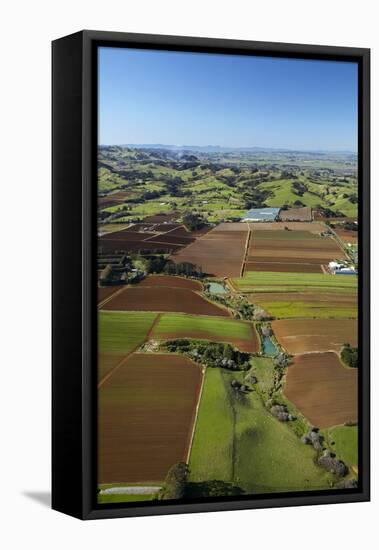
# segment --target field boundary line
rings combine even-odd
[[[99,390],[104,383],[119,369],[140,346],[142,344],[138,344],[116,364],[102,379],[98,382],[97,389]]]
[[[233,315],[229,308],[226,306],[213,301],[209,298],[208,297],[203,295],[203,291],[197,291],[191,290],[191,292],[193,292],[197,294],[206,301],[210,304],[217,307],[223,311],[227,312],[229,318],[233,318]],[[221,315],[217,316],[216,315],[213,317],[225,317]]]
[[[129,223],[125,228],[121,229],[116,229],[102,234],[100,237],[105,237],[114,233],[119,232],[126,231],[124,230],[131,228],[129,227],[134,227],[132,226],[134,225]]]
[[[205,382],[206,369],[204,366],[201,370],[202,376],[200,390],[199,390],[197,402],[194,413],[192,425],[192,429],[190,435],[187,452],[185,458],[186,464],[189,464],[190,456],[193,444],[194,437],[198,416],[199,410]]]
[[[98,391],[104,383],[123,365],[132,354],[134,354],[139,347],[148,340],[154,327],[158,317],[161,315],[159,313],[154,319],[149,330],[146,334],[145,338],[140,342],[121,359],[117,365],[110,370],[110,372],[105,375],[98,383],[97,387]]]
[[[342,250],[342,251],[345,255],[346,258],[350,261],[351,261],[351,259],[346,250],[346,248],[345,244],[340,238],[333,228],[329,227],[328,228],[333,234],[334,238]]]
[[[250,228],[250,224],[248,223],[247,222],[248,228],[247,235],[245,245],[245,249],[241,267],[240,272],[240,277],[242,278],[244,274],[245,268],[246,262],[247,264],[249,250],[252,231]]]
[[[154,329],[156,325],[160,319],[162,315],[162,314],[160,311],[154,319],[152,324],[149,330],[146,335],[144,342],[148,341],[151,337]]]
[[[226,284],[230,287],[231,291],[237,293],[238,291],[236,287],[234,285],[231,279],[230,278],[226,278]]]
[[[129,285],[126,285],[119,289],[103,300],[97,305],[98,309],[100,309],[107,303],[116,296],[124,291],[128,286]]]

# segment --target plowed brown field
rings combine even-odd
[[[98,299],[98,303],[101,303],[102,301],[110,296],[118,290],[122,288],[123,287],[119,285],[119,286],[98,287],[97,292]]]
[[[122,361],[125,357],[125,355],[120,354],[100,353],[98,355],[98,379],[101,380],[106,375]]]
[[[149,243],[155,243],[172,244],[186,246],[193,242],[196,239],[191,237],[190,235],[186,236],[176,236],[173,232],[169,232],[165,234],[155,235],[154,237],[150,237],[147,241]]]
[[[294,362],[288,369],[284,394],[315,427],[326,428],[341,424],[348,421],[357,421],[357,370],[344,367],[335,353],[330,352],[301,355],[294,358]]]
[[[208,301],[195,292],[186,288],[178,288],[176,287],[166,288],[155,286],[150,287],[144,286],[134,286],[132,287],[127,287],[113,298],[106,302],[102,309],[114,311],[140,311],[163,312],[178,312],[203,315],[230,317],[229,312]]]
[[[342,241],[347,243],[356,244],[357,244],[358,238],[358,233],[359,232],[355,231],[340,229],[334,229],[335,232]]]
[[[190,290],[197,291],[201,291],[203,287],[201,283],[197,280],[189,279],[181,277],[160,275],[150,275],[139,283],[137,287],[165,287],[184,288]]]
[[[341,248],[335,240],[329,237],[321,237],[308,231],[267,231],[259,230],[252,233],[245,270],[250,271],[265,271],[311,273],[322,273],[321,265],[327,265],[332,259],[341,259],[346,257]]]
[[[185,357],[176,355],[134,354],[106,381],[99,391],[98,404],[99,437],[98,456],[98,483],[110,483],[162,482],[171,466],[186,459],[202,377],[201,369]]]
[[[321,263],[313,263],[287,262],[289,261],[283,262],[278,261],[276,262],[274,258],[272,261],[250,261],[246,263],[245,271],[260,271],[267,272],[265,271],[281,272],[304,273],[322,273]]]
[[[308,231],[312,233],[319,233],[326,230],[327,228],[325,224],[320,222],[259,222],[250,222],[249,225],[251,230],[256,231],[275,231],[288,229],[298,231]]]
[[[357,321],[348,319],[287,319],[285,320],[276,320],[272,322],[272,327],[280,345],[284,348],[291,354],[301,354],[309,352],[314,352],[339,351],[345,343],[349,343],[353,346],[357,346]]]
[[[219,226],[198,239],[194,242],[182,250],[176,253],[171,259],[175,262],[189,262],[201,266],[202,270],[209,275],[221,277],[237,277],[240,275],[242,263],[244,258],[247,233],[247,225],[245,230],[240,231],[234,228],[227,230],[221,229]],[[233,226],[236,224],[220,224],[224,227],[229,225]]]
[[[300,221],[300,222],[304,221],[308,221],[308,222],[312,221],[312,209],[309,207],[305,207],[301,208],[290,208],[287,210],[281,210],[279,216],[281,221]]]

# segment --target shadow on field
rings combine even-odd
[[[46,507],[50,507],[51,505],[51,493],[46,491],[24,491],[22,494],[26,497],[32,500],[33,500],[39,504]]]

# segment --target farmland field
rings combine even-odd
[[[236,400],[231,393],[230,382],[235,375],[224,371],[208,369],[201,402],[190,461],[191,482],[200,482],[211,479],[218,479],[237,486],[248,494],[328,488],[330,482],[333,478],[330,474],[324,473],[314,462],[314,451],[303,445],[286,424],[282,424],[275,420],[264,407],[259,397],[254,393],[248,394],[243,401]]]
[[[119,285],[115,285],[115,286],[102,287],[98,287],[97,292],[98,298],[98,302],[99,304],[116,292],[122,288],[123,287]]]
[[[312,209],[309,207],[304,207],[300,208],[290,208],[286,210],[282,210],[279,217],[281,221],[308,221],[312,221]]]
[[[357,420],[357,370],[342,366],[337,354],[332,352],[326,353],[312,353],[296,356],[293,361],[293,365],[288,368],[284,393],[289,400],[294,403],[310,423],[321,428],[325,428]]]
[[[104,310],[119,311],[135,311],[178,312],[193,314],[229,317],[230,315],[228,311],[208,301],[199,294],[186,288],[171,287],[147,286],[137,286],[128,287],[105,303],[103,307]]]
[[[201,267],[202,271],[212,276],[225,277],[239,277],[245,252],[245,248],[247,235],[247,231],[233,229],[229,231],[219,230],[216,228],[194,242],[182,250],[175,253],[172,257],[173,262],[190,262]]]
[[[243,292],[251,302],[259,305],[271,315],[279,319],[298,318],[316,318],[352,319],[356,318],[358,313],[357,302],[357,276],[344,277],[326,274],[303,273],[255,272],[246,271],[244,278],[233,279],[232,284],[239,292]]]
[[[183,288],[189,290],[198,291],[202,291],[203,285],[197,280],[180,277],[166,276],[162,275],[158,276],[150,275],[139,283],[137,287],[158,287],[179,288]]]
[[[99,483],[124,483],[142,481],[151,482],[162,482],[171,466],[175,463],[185,459],[190,437],[196,404],[201,383],[201,369],[184,356],[149,354],[134,354],[104,383],[99,392],[99,447],[98,452],[99,464],[98,475]],[[164,454],[158,451],[163,448]]]
[[[214,152],[124,147],[99,147],[101,197],[98,204],[99,286],[98,292],[99,310],[99,486],[163,486],[170,466],[188,460],[190,471],[184,498],[208,497],[213,494],[257,494],[330,489],[341,480],[316,464],[320,453],[300,440],[313,423],[325,435],[325,445],[349,466],[349,476],[357,476],[357,427],[342,425],[357,420],[357,371],[341,365],[339,354],[345,342],[357,346],[357,276],[331,276],[329,262],[335,260],[348,265],[353,261],[356,232],[343,229],[343,221],[356,221],[356,159],[349,155],[320,155],[278,152]],[[167,341],[182,339],[212,343],[195,365],[180,346],[168,348]],[[144,502],[160,497],[154,491],[150,494],[99,493],[99,504]],[[248,210],[264,216],[264,207],[278,208],[277,221],[242,222]],[[272,411],[272,402],[284,406],[292,418],[281,422]],[[263,344],[263,330],[271,331],[272,355]],[[212,353],[231,363],[230,371],[211,360]],[[238,351],[251,354],[244,363],[232,363]],[[207,290],[215,284],[228,290],[219,296]],[[285,366],[278,360],[284,355]]]
[[[187,315],[163,314],[159,319],[153,330],[152,337],[165,340],[181,338],[203,339],[215,342],[228,342],[235,346],[242,351],[253,353],[259,351],[259,342],[256,332],[252,323],[243,321],[238,321],[231,319],[220,319],[215,317],[211,317]]]
[[[346,342],[353,346],[357,346],[357,324],[355,320],[345,319],[324,319],[320,320],[316,319],[289,319],[287,320],[277,320],[272,322],[272,327],[276,337],[280,344],[291,354],[299,354],[313,352],[339,351]]]
[[[310,232],[314,234],[318,234],[326,230],[327,226],[323,223],[319,222],[311,222],[313,223],[305,222],[282,222],[279,221],[275,222],[267,222],[263,223],[259,222],[249,222],[249,226],[251,230],[255,232],[258,231],[276,231],[274,232],[286,230],[286,228],[291,231],[297,231]]]
[[[98,316],[98,343],[99,357],[98,376],[100,380],[113,368],[118,364],[119,360],[130,353],[144,341],[153,324],[156,314],[149,313],[131,312],[125,313],[105,312],[101,311]]]
[[[288,230],[276,231],[268,231],[261,230],[253,232],[248,253],[246,271],[273,271],[288,272],[311,273],[322,273],[321,265],[327,265],[331,260],[342,259],[347,257],[336,241],[329,237],[322,237],[309,231]]]
[[[357,467],[358,463],[358,426],[335,426],[325,431],[327,441],[330,447],[347,465]]]
[[[342,229],[335,229],[337,228],[333,229],[340,239],[346,243],[357,244],[358,237],[357,232],[358,231],[353,231]]]

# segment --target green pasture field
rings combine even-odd
[[[224,370],[208,369],[206,375],[206,391],[201,400],[197,425],[190,459],[191,481],[206,481],[216,479],[232,483],[242,489],[248,494],[316,489],[327,489],[334,480],[333,476],[318,467],[314,462],[315,454],[313,449],[303,444],[286,423],[281,423],[266,410],[260,397],[256,391],[243,395],[241,400],[237,399],[229,383],[234,379],[244,380],[244,373],[229,372]],[[212,436],[217,428],[217,437]],[[210,415],[217,410],[216,417]]]
[[[299,273],[259,272],[252,272],[248,271],[243,278],[238,278],[232,279],[233,284],[242,292],[246,293],[253,292],[308,292],[316,291],[325,292],[355,292],[357,288],[357,278],[355,275],[343,276],[324,274],[316,274],[312,273],[308,274]]]
[[[337,426],[325,431],[326,440],[331,450],[336,453],[337,457],[345,462],[345,464],[349,466],[358,465],[358,426]],[[333,441],[335,445],[331,445]]]
[[[357,306],[342,306],[336,303],[334,304],[323,302],[316,304],[316,303],[279,301],[270,302],[263,299],[255,302],[258,304],[270,315],[279,319],[296,318],[349,319],[353,319],[357,318],[358,312]]]
[[[292,184],[292,180],[285,179],[269,182],[260,183],[257,188],[262,191],[267,190],[271,192],[271,196],[264,201],[266,205],[272,207],[281,207],[286,204],[290,205],[294,205],[295,201],[300,201],[306,206],[315,208],[319,206],[330,208],[335,211],[341,211],[345,216],[354,217],[357,215],[357,205],[350,202],[348,197],[352,195],[352,191],[356,188],[356,184],[334,186],[329,182],[324,182],[314,183],[305,176],[300,176],[299,180],[309,189],[300,196],[295,193]]]
[[[267,182],[263,183],[258,186],[259,190],[269,190],[274,195],[265,200],[265,204],[270,207],[281,207],[285,204],[292,205],[298,200],[307,206],[314,207],[322,202],[320,196],[306,192],[300,197],[293,192],[292,183],[293,180],[278,180],[280,181]]]
[[[321,274],[284,273],[272,272],[247,272],[243,278],[233,279],[233,284],[244,294],[254,293],[253,301],[274,317],[279,318],[356,318],[358,313],[358,307],[354,304],[339,303],[337,296],[355,297],[357,293],[357,277]],[[291,294],[304,293],[309,295],[309,301],[291,301]],[[270,293],[283,293],[283,300],[270,301]],[[323,294],[336,295],[336,301],[330,300],[321,300]],[[320,301],[315,301],[316,297],[320,297]]]
[[[274,369],[274,365],[272,359],[268,357],[253,357],[251,360],[252,369],[248,372],[253,375],[258,379],[258,383],[257,387],[259,392],[262,396],[262,398],[267,400],[269,397],[268,392],[272,387],[273,383]]]
[[[100,311],[98,314],[98,347],[100,353],[119,354],[128,354],[137,346],[143,342],[156,316],[156,313],[144,312],[114,312]]]
[[[224,339],[224,341],[233,343],[236,340],[242,340],[251,341],[251,323],[228,318],[219,318],[208,316],[202,316],[183,314],[166,313],[161,315],[153,331],[153,337],[160,339],[166,339],[168,334],[172,338],[174,333],[176,338],[185,338],[190,331],[198,334],[197,338],[211,340],[214,338]]]
[[[229,404],[228,397],[221,370],[208,368],[206,372],[204,384],[189,463],[191,473],[190,480],[195,482],[213,480],[232,481],[233,476],[232,467],[233,419],[233,412]]]

